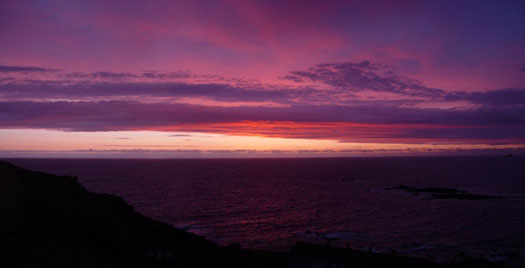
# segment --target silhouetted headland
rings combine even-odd
[[[492,263],[479,259],[465,259],[457,263],[445,264],[434,263],[427,260],[398,255],[393,252],[389,254],[368,252],[303,243],[298,243],[286,253],[242,249],[239,245],[220,246],[199,236],[180,230],[161,222],[150,219],[138,213],[122,199],[112,195],[91,193],[78,183],[74,177],[53,175],[19,168],[8,163],[0,161],[0,267],[393,267],[505,267],[501,264]],[[453,192],[443,194],[458,194]]]

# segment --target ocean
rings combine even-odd
[[[123,198],[142,214],[208,238],[222,245],[237,243],[246,248],[285,251],[298,241],[304,241],[365,250],[420,256],[438,261],[452,261],[468,256],[523,263],[525,255],[525,157],[483,156],[434,157],[307,158],[285,159],[6,159],[20,167],[62,175],[76,176],[81,184],[93,192],[114,194]],[[414,193],[390,189],[402,185],[417,187],[435,187],[456,189],[470,193],[499,197],[479,200],[435,198],[426,193]]]

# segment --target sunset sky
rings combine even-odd
[[[525,147],[525,1],[148,1],[46,1],[2,0],[0,4],[0,157],[228,157],[392,155],[520,152]]]

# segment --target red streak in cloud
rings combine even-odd
[[[149,129],[149,130],[177,132],[202,132],[242,136],[253,136],[277,138],[315,139],[338,140],[344,142],[387,143],[438,143],[442,142],[451,143],[485,143],[489,141],[478,139],[471,139],[453,140],[445,138],[438,139],[434,138],[422,138],[402,137],[406,131],[424,129],[422,130],[442,129],[473,128],[473,126],[461,126],[418,124],[381,124],[359,123],[337,122],[310,122],[272,121],[243,121],[239,122],[189,124]]]

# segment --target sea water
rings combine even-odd
[[[456,156],[452,157],[380,157],[358,158],[236,159],[8,159],[13,163],[22,167],[62,175],[75,176],[89,191],[114,194],[123,198],[142,214],[208,238],[222,245],[238,243],[245,248],[281,251],[286,250],[298,241],[304,241],[365,250],[388,252],[394,250],[398,253],[446,261],[456,260],[466,256],[488,258],[492,260],[524,260],[525,253],[525,157],[483,156]],[[478,200],[437,199],[425,194],[416,194],[386,189],[401,185],[420,187],[446,187],[474,193],[503,197],[498,199]]]

